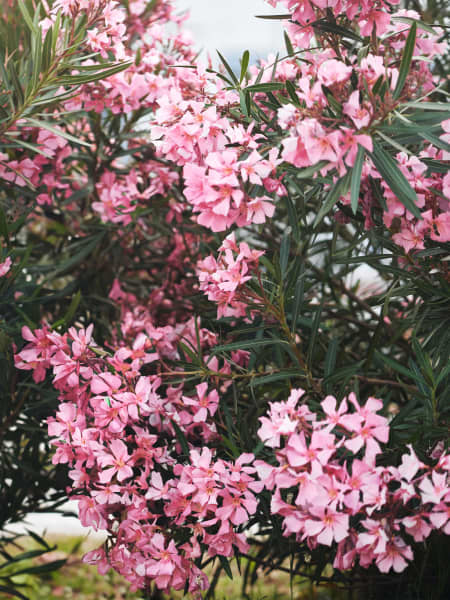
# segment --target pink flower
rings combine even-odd
[[[11,258],[9,256],[1,263],[0,264],[0,277],[4,276],[8,273],[11,268],[12,262]]]
[[[435,506],[432,511],[429,515],[429,519],[433,526],[437,529],[442,529],[446,535],[450,535],[450,503],[448,498],[445,503],[443,502]]]
[[[222,506],[216,510],[217,517],[222,521],[230,520],[235,525],[239,525],[245,523],[248,519],[248,517],[256,512],[257,506],[257,502],[253,494],[249,493],[249,492],[242,495],[232,495],[226,489],[223,494],[223,499]]]
[[[391,568],[396,572],[402,572],[407,566],[407,560],[413,560],[413,554],[411,549],[401,538],[397,537],[392,542],[388,543],[386,551],[377,556],[376,561],[379,570],[383,573],[387,573]]]
[[[358,90],[355,90],[350,96],[347,102],[343,106],[343,113],[350,117],[357,128],[360,129],[368,126],[370,122],[371,117],[369,111],[365,108],[360,105],[359,94],[360,94]]]
[[[401,464],[398,468],[398,471],[402,477],[408,481],[411,481],[416,474],[418,470],[424,467],[424,464],[420,461],[418,459],[411,445],[408,444],[409,454],[402,454],[402,460]]]
[[[430,502],[434,504],[439,504],[444,497],[449,494],[449,488],[447,482],[447,473],[440,473],[433,471],[431,476],[432,482],[427,476],[420,482],[419,487],[421,494],[422,500],[424,504]]]
[[[304,537],[315,537],[317,542],[331,547],[332,541],[340,542],[348,535],[349,529],[349,515],[343,514],[329,506],[325,508],[316,507],[312,506],[308,511],[317,519],[306,519],[304,525]]]
[[[348,407],[346,399],[342,401],[338,409],[336,411],[336,399],[332,396],[328,396],[320,403],[326,415],[326,422],[332,425],[344,425],[345,421],[343,421],[341,417],[347,413]]]
[[[123,441],[119,440],[112,440],[109,446],[111,453],[107,452],[103,452],[98,456],[97,461],[101,468],[111,465],[111,467],[100,472],[99,478],[102,483],[109,483],[113,476],[117,474],[118,481],[121,482],[133,475],[133,470],[128,463],[130,459],[127,448]]]
[[[352,72],[352,67],[346,65],[341,61],[334,59],[330,59],[324,61],[320,66],[317,72],[317,76],[320,83],[328,87],[329,87],[337,83],[342,83],[349,80]]]
[[[314,431],[309,444],[303,431],[299,434],[294,434],[289,437],[286,448],[286,454],[290,465],[294,467],[303,466],[315,461],[322,465],[326,464],[335,451],[335,436],[325,432]]]

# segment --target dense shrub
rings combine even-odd
[[[449,360],[450,122],[446,87],[447,51],[445,14],[401,9],[385,2],[270,0],[284,12],[286,53],[253,66],[246,50],[237,73],[220,54],[221,70],[199,63],[170,1],[57,0],[9,7],[4,16],[3,58],[1,142],[2,232],[1,287],[4,434],[4,523],[62,494],[67,470],[70,496],[77,499],[81,523],[109,532],[106,544],[85,557],[103,572],[114,567],[137,589],[185,590],[197,595],[211,588],[203,568],[213,561],[227,573],[232,557],[248,557],[246,580],[251,583],[258,569],[290,568],[319,582],[331,580],[355,592],[428,599],[448,597],[449,585],[443,563],[450,530],[448,430]],[[49,439],[41,430],[47,417]]]

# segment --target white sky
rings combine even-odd
[[[192,32],[196,47],[206,50],[212,56],[216,56],[216,49],[229,58],[240,56],[245,49],[250,50],[252,63],[256,58],[263,58],[270,52],[274,53],[284,49],[282,21],[256,19],[255,15],[275,14],[280,13],[280,8],[274,9],[263,0],[175,0],[181,11],[188,9],[191,15],[185,26]]]

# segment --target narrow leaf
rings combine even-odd
[[[284,84],[275,82],[268,82],[266,83],[258,84],[254,84],[246,87],[244,91],[253,92],[262,92],[275,91],[284,89]]]
[[[304,268],[304,264],[302,264],[301,269],[301,273],[296,281],[292,311],[291,331],[295,331],[297,326],[297,322],[300,314],[300,312],[304,297],[304,281],[305,275]]]
[[[184,434],[178,425],[172,420],[171,422],[176,434],[176,436],[182,448],[183,452],[188,458],[189,454],[189,446],[186,438]]]
[[[450,144],[439,138],[439,137],[427,132],[428,133],[419,133],[419,136],[424,139],[428,141],[433,145],[438,148],[448,153],[450,152]]]
[[[216,50],[219,57],[226,70],[230,76],[232,80],[236,86],[239,86],[239,82],[231,67],[224,57],[223,56],[218,50]]]
[[[219,559],[222,567],[227,575],[230,579],[233,579],[233,575],[231,569],[228,559],[225,556],[218,554]]]
[[[403,89],[407,76],[409,72],[414,50],[416,41],[417,23],[413,22],[405,44],[403,55],[399,70],[398,79],[393,94],[394,100],[398,99]]]
[[[246,76],[249,63],[250,54],[248,50],[245,50],[242,57],[241,62],[241,66],[240,83],[242,83]]]
[[[351,30],[332,23],[326,20],[322,20],[311,24],[313,28],[323,32],[334,33],[343,37],[347,37],[355,40],[361,42],[363,41],[363,38]]]
[[[80,145],[89,147],[91,145],[75,137],[63,130],[53,126],[46,121],[40,120],[34,118],[28,117],[26,119],[28,123],[35,127],[45,129],[53,133],[58,136]]]
[[[324,371],[324,379],[327,380],[333,373],[335,369],[337,357],[337,353],[339,342],[337,338],[332,338],[329,345],[325,358]],[[325,385],[325,391],[329,392],[331,387],[328,382]]]
[[[255,15],[256,18],[268,20],[288,20],[292,18],[292,14],[275,14],[273,15]]]
[[[402,22],[410,25],[415,23],[418,29],[421,29],[436,36],[438,34],[436,30],[428,24],[419,19],[415,19],[408,17],[400,17],[392,16],[392,20]]]
[[[360,188],[362,171],[365,153],[365,149],[360,145],[358,145],[358,150],[354,165],[353,165],[350,190],[351,190],[351,206],[353,214],[356,214],[358,208]]]
[[[296,92],[296,89],[293,83],[289,80],[287,80],[286,83],[286,89],[294,105],[299,106],[300,104],[299,99]]]
[[[319,331],[324,299],[322,299],[322,303],[317,309],[314,318],[311,330],[307,355],[307,362],[308,366],[311,366],[314,355],[314,351],[315,349],[317,336]]]
[[[25,22],[32,33],[36,34],[38,33],[37,29],[33,22],[33,20],[28,10],[23,1],[24,0],[17,0],[17,3],[21,12]]]
[[[284,280],[289,259],[290,243],[290,238],[288,234],[285,234],[282,239],[280,250],[280,261],[279,259],[280,264],[281,276],[282,280]]]
[[[286,31],[284,31],[284,39],[287,52],[288,55],[290,56],[294,56],[295,52],[291,41]]]
[[[325,216],[338,201],[340,197],[346,194],[348,189],[349,182],[350,176],[350,171],[349,171],[331,187],[319,212],[314,222],[313,226],[317,227]]]
[[[417,218],[422,219],[420,211],[416,205],[417,199],[417,195],[406,178],[397,166],[397,164],[387,152],[375,141],[373,141],[373,151],[370,156],[380,174],[384,179],[392,191],[402,204]]]
[[[286,340],[272,338],[268,339],[254,340],[244,340],[214,347],[212,353],[211,351],[211,356],[215,355],[222,352],[230,352],[235,350],[244,349],[251,349],[268,345],[287,344]]]

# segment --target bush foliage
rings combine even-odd
[[[247,50],[236,72],[219,52],[220,69],[200,62],[170,0],[58,0],[42,2],[20,0],[3,6],[0,42],[0,252],[1,522],[3,527],[34,510],[55,509],[68,495],[78,499],[81,523],[109,532],[105,546],[85,556],[105,574],[111,567],[126,576],[133,589],[213,593],[217,575],[209,581],[203,570],[209,564],[230,575],[230,560],[246,557],[244,582],[255,582],[259,572],[287,568],[320,584],[331,581],[357,595],[446,599],[450,585],[444,563],[450,530],[450,491],[448,485],[449,370],[450,114],[448,102],[448,7],[436,2],[399,7],[385,2],[268,0],[281,13],[259,16],[284,20],[286,53],[253,65]]]

